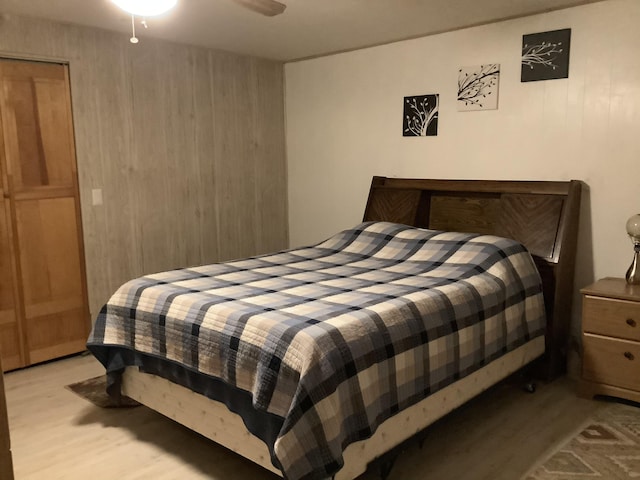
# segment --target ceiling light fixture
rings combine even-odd
[[[125,11],[133,15],[143,17],[148,17],[160,15],[172,9],[177,4],[177,0],[112,0],[116,5]]]
[[[139,43],[135,33],[135,16],[143,17],[141,24],[147,29],[146,17],[157,16],[165,13],[174,8],[177,3],[177,0],[112,0],[113,3],[123,10],[131,14],[132,18],[132,36],[129,41],[132,43]]]

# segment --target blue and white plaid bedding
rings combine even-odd
[[[149,275],[126,283],[113,295],[98,318],[87,344],[91,350],[107,347],[136,351],[224,381],[229,386],[250,393],[254,409],[282,418],[282,427],[270,447],[274,461],[288,480],[328,478],[342,466],[342,451],[348,444],[369,437],[381,422],[447,385],[544,333],[544,310],[540,277],[528,252],[518,242],[494,236],[433,231],[375,221],[342,232],[317,245],[252,258]]]

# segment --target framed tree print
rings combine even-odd
[[[558,30],[539,33],[523,35],[521,73],[521,81],[525,82],[565,78],[568,78],[569,70],[569,57],[570,51],[571,29]]]
[[[421,95],[404,97],[403,122],[403,136],[413,137],[420,136],[436,136],[438,127],[439,98],[439,94]]]
[[[481,110],[498,109],[498,94],[500,70],[500,64],[485,64],[480,66],[465,67],[459,68],[458,79],[458,92],[457,101],[458,111]]]

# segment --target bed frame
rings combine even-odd
[[[533,256],[542,277],[548,323],[545,336],[533,340],[389,419],[379,427],[371,438],[348,445],[344,453],[345,466],[334,476],[336,480],[352,479],[365,472],[367,465],[443,416],[501,380],[537,359],[539,373],[550,379],[565,372],[569,325],[570,321],[581,189],[582,182],[453,180],[404,179],[373,177],[364,217],[364,221],[388,221],[432,229],[492,234],[516,239],[525,245]],[[127,367],[122,379],[122,393],[173,419],[275,473],[282,475],[271,463],[267,446],[248,432],[241,418],[228,410],[226,406],[159,377],[139,372],[135,367]]]
[[[540,372],[546,379],[552,379],[566,372],[566,359],[571,310],[582,182],[575,180],[568,182],[534,181],[440,180],[405,179],[374,177],[372,182],[364,217],[365,221],[382,220],[431,229],[491,234],[514,239],[525,245],[532,255],[542,277],[547,318],[546,353]]]

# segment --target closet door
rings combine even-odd
[[[21,329],[25,342],[25,364],[31,364],[84,350],[89,324],[79,202],[67,66],[35,62],[2,60],[0,64],[0,77],[2,81],[0,96],[0,110],[4,143],[4,159],[9,208],[12,225],[14,257],[18,300],[22,308]]]
[[[9,194],[5,184],[0,183],[0,189],[3,193],[0,197],[0,352],[4,369],[9,370],[25,366],[21,330],[21,326],[18,321],[19,315],[16,309],[16,303],[14,299],[17,294],[15,282],[14,266],[12,260],[12,238],[10,233],[11,223],[11,214],[8,200]],[[2,174],[2,168],[0,164],[0,174]],[[3,180],[7,178],[3,176]]]

